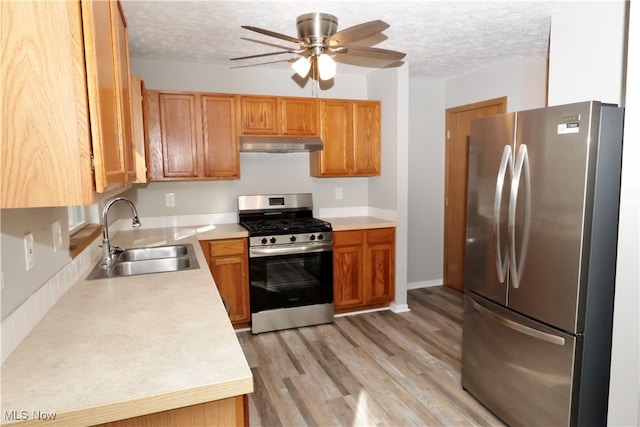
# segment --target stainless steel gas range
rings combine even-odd
[[[256,333],[332,322],[334,318],[333,295],[333,246],[332,229],[329,223],[313,217],[312,195],[308,193],[295,194],[245,195],[238,197],[239,223],[249,231],[249,263],[250,297],[252,332]]]

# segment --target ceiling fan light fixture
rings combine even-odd
[[[310,69],[312,64],[311,63],[307,57],[302,57],[295,61],[292,65],[292,67],[295,72],[302,78],[306,77],[309,72]]]
[[[323,53],[317,57],[317,64],[318,68],[319,76],[321,80],[328,80],[333,78],[336,74],[336,64],[334,60],[328,55]]]

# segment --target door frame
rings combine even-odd
[[[462,225],[451,224],[448,220],[448,203],[449,199],[455,199],[455,195],[451,194],[451,185],[449,179],[449,173],[452,163],[458,161],[468,162],[468,151],[469,135],[466,135],[467,155],[464,159],[452,158],[450,151],[452,122],[452,118],[456,114],[473,110],[481,110],[490,107],[498,106],[501,110],[499,114],[507,112],[507,96],[501,97],[445,109],[445,175],[444,198],[443,266],[443,284],[451,287],[456,290],[463,291],[463,287],[457,287],[450,284],[450,276],[447,272],[449,246],[455,244],[464,246],[464,242],[452,242],[451,233],[451,228]],[[465,167],[464,187],[466,192],[468,176],[468,163]],[[466,226],[466,193],[464,199],[463,220],[465,228]],[[464,248],[463,250],[462,258],[464,261]]]

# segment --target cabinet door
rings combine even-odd
[[[363,242],[363,232],[359,231],[345,231],[343,232],[334,232],[334,249],[333,253],[334,273],[334,305],[336,309],[350,306],[359,305],[364,303],[363,281],[364,277],[363,272],[364,261]]]
[[[123,145],[126,177],[126,183],[136,182],[136,150],[133,137],[133,126],[131,92],[131,83],[128,42],[128,32],[125,19],[120,2],[115,2],[111,5],[115,28],[114,35],[114,46],[116,53],[115,59],[116,71],[118,75],[119,116],[119,127]]]
[[[318,102],[316,99],[300,98],[281,98],[281,104],[282,116],[281,118],[283,135],[304,136],[318,136],[318,123],[319,119],[318,112]]]
[[[365,303],[382,303],[392,301],[395,295],[395,273],[394,269],[395,263],[394,255],[395,247],[395,229],[391,228],[382,229],[368,230],[366,237],[365,272],[364,276],[365,290]]]
[[[209,266],[213,277],[220,294],[226,298],[229,306],[231,322],[235,324],[242,323],[244,327],[250,319],[248,265],[248,254],[247,239],[222,239],[224,240],[201,241],[201,245],[206,256],[209,260]]]
[[[235,96],[219,96],[201,95],[202,109],[204,166],[204,176],[210,178],[239,178],[240,174],[239,157],[239,148],[235,122]]]
[[[133,166],[136,172],[135,182],[142,183],[148,182],[149,177],[146,157],[145,126],[145,119],[143,111],[143,105],[146,101],[144,98],[146,97],[144,83],[139,76],[131,76],[131,102],[132,124]]]
[[[380,102],[376,101],[355,101],[353,104],[353,174],[364,176],[380,175],[381,155],[381,147]]]
[[[252,135],[277,135],[279,130],[278,113],[278,101],[276,97],[250,96],[241,96],[240,100],[241,134]]]
[[[114,30],[112,23],[112,3],[103,1],[82,1],[82,8],[87,74],[88,95],[93,151],[95,167],[96,192],[103,192],[125,184],[125,166],[123,144],[123,139],[120,133],[118,115],[119,110],[118,79],[117,71],[113,64],[116,53]]]
[[[320,125],[321,135],[324,145],[323,150],[310,153],[310,168],[312,176],[345,176],[349,174],[352,168],[353,162],[353,154],[351,132],[351,121],[349,120],[350,102],[342,100],[320,100],[321,121]]]
[[[51,206],[81,205],[93,196],[94,187],[91,166],[91,149],[88,122],[86,77],[80,2],[46,2],[0,1],[0,41],[2,56],[0,63],[1,86],[0,117],[2,140],[0,147],[0,208],[21,208]]]
[[[196,94],[177,94],[159,93],[159,102],[160,130],[162,145],[163,177],[167,178],[174,177],[198,177],[199,173],[198,164],[198,156],[196,114]]]
[[[232,323],[249,321],[250,316],[249,307],[248,287],[247,282],[247,259],[243,256],[234,255],[234,256],[213,257],[210,261],[210,268],[220,294],[226,298],[228,303],[230,312],[229,316]]]

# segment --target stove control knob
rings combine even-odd
[[[319,239],[317,240],[322,240],[324,239],[324,235],[322,234],[318,234],[317,238]]]
[[[270,243],[274,244],[276,243],[276,239],[275,237],[271,237],[270,239]]]
[[[266,244],[267,243],[267,239],[266,238],[262,238],[261,241],[262,244]]]
[[[310,240],[313,241],[317,238],[316,237],[314,234],[311,234],[309,237]]]
[[[296,237],[294,236],[290,236],[290,240],[291,242],[295,242],[296,241]]]

